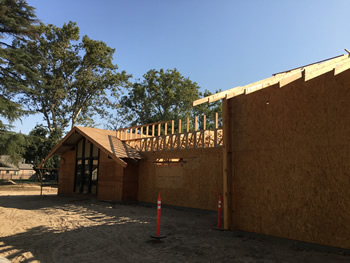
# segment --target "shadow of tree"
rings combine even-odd
[[[21,219],[31,215],[35,216],[33,227],[19,231],[16,234],[0,237],[0,256],[4,256],[13,262],[137,262],[253,262],[315,262],[319,263],[340,262],[348,262],[350,254],[344,254],[346,250],[328,251],[322,247],[306,246],[302,243],[294,241],[269,237],[260,235],[225,231],[216,231],[209,229],[215,214],[202,212],[184,211],[169,208],[165,208],[162,220],[162,229],[169,237],[161,242],[151,241],[149,234],[154,233],[156,222],[156,212],[154,208],[132,205],[124,205],[107,203],[94,200],[83,200],[76,198],[22,196],[0,197],[0,208],[13,208],[21,215]]]

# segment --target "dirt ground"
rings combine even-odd
[[[102,202],[92,199],[58,197],[56,189],[44,188],[44,196],[40,196],[40,188],[36,186],[15,185],[17,186],[0,186],[0,257],[4,257],[14,262],[162,262],[231,262],[242,263],[303,262],[311,263],[350,262],[350,251],[320,246],[288,240],[241,232],[221,231],[212,230],[216,223],[216,213],[210,212],[166,207],[162,207],[162,216],[161,233],[168,237],[159,242],[151,239],[149,234],[155,234],[156,228],[156,208],[151,206]]]

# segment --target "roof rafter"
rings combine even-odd
[[[207,102],[210,103],[222,99],[228,99],[240,95],[245,94],[249,94],[256,91],[263,89],[270,86],[278,84],[280,88],[285,86],[292,82],[297,80],[301,78],[305,81],[307,81],[329,72],[333,71],[334,75],[339,74],[344,71],[350,69],[350,54],[338,56],[301,67],[286,71],[275,74],[272,77],[249,84],[245,86],[240,86],[224,91],[199,99],[193,102],[193,107]]]

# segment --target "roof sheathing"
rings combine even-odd
[[[125,168],[128,164],[120,158],[127,158],[142,159],[141,155],[135,150],[130,148],[132,146],[125,145],[116,138],[115,138],[115,131],[104,130],[95,128],[81,127],[75,126],[56,146],[42,162],[39,166],[39,168],[53,155],[62,153],[66,151],[74,145],[66,142],[71,138],[77,133],[86,138],[92,143],[96,145],[99,149],[108,155],[117,162]],[[122,146],[124,151],[120,150],[116,151],[116,146]],[[111,145],[110,138],[112,138],[115,145]]]
[[[199,99],[193,102],[193,107],[207,102],[210,103],[222,99],[227,99],[244,94],[248,94],[270,86],[278,84],[280,88],[298,79],[302,78],[306,81],[317,77],[328,72],[333,71],[333,74],[336,75],[350,68],[350,60],[349,55],[341,55],[334,58],[328,60],[324,60],[319,62],[287,71],[275,74],[272,77],[249,84],[245,86],[240,86]]]

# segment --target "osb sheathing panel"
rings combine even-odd
[[[123,188],[122,199],[125,201],[135,201],[137,200],[138,188],[138,165],[133,162],[135,161],[131,160],[126,160],[127,164],[128,164],[126,168],[124,168]]]
[[[280,89],[277,85],[246,95],[239,96],[229,100],[232,115],[231,122],[232,134],[231,134],[233,157],[232,167],[233,171],[233,225],[239,229],[333,246],[350,248],[350,195],[350,106],[350,70],[334,77],[331,72],[307,82],[298,80]]]
[[[120,201],[122,200],[123,184],[123,167],[117,163],[113,159],[109,159],[107,154],[100,152],[98,180],[97,197],[101,200],[105,200]]]
[[[58,184],[59,185],[58,190],[58,194],[61,195],[72,194],[74,189],[74,182],[75,160],[75,150],[71,150],[73,151],[68,151],[61,156],[59,171]]]
[[[156,203],[159,191],[161,193],[162,203],[170,205],[180,206],[211,210],[217,210],[218,193],[222,193],[222,147],[207,149],[194,149],[167,151],[147,152],[142,154],[147,158],[140,161],[139,168],[139,188],[138,197],[139,201]],[[158,158],[182,158],[186,162],[181,166],[175,166],[171,167],[157,166],[152,163]]]

